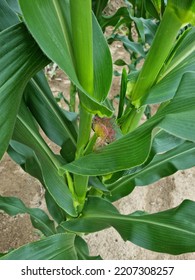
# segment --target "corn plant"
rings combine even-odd
[[[28,213],[34,227],[42,232],[43,237],[38,241],[27,244],[17,249],[0,254],[2,259],[100,259],[100,256],[90,256],[84,235],[110,227],[114,227],[125,241],[129,241],[149,250],[177,255],[195,251],[195,201],[185,200],[175,208],[152,214],[139,211],[125,215],[121,214],[112,203],[132,192],[136,186],[145,186],[177,171],[195,166],[195,27],[195,1],[168,0],[155,35],[145,56],[145,61],[140,71],[127,73],[126,68],[122,71],[119,107],[114,111],[109,100],[109,92],[112,80],[112,61],[109,49],[99,24],[102,11],[108,1],[93,1],[94,14],[92,11],[92,0],[86,0],[1,0],[0,5],[0,39],[1,45],[0,66],[0,158],[7,151],[11,158],[29,174],[39,179],[45,190],[45,198],[48,212],[35,208],[29,208],[18,198],[0,196],[0,209],[11,215]],[[70,112],[59,107],[49,87],[42,68],[52,62],[56,63],[70,79],[72,86],[71,95],[76,93],[79,101],[78,111]],[[139,124],[147,105],[158,104],[158,111],[141,125]],[[56,154],[47,143],[42,132],[54,143],[58,145],[60,152]],[[137,9],[134,21],[139,22],[139,14]],[[186,30],[181,33],[183,26],[187,26]],[[154,4],[162,1],[149,1]]]

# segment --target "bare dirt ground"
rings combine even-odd
[[[151,213],[160,211],[174,207],[181,203],[185,199],[195,200],[195,167],[188,170],[178,172],[172,176],[163,179],[156,183],[146,187],[137,187],[132,194],[116,202],[115,205],[122,213],[127,214],[137,210],[143,210]],[[119,259],[123,260],[128,259],[182,259],[195,260],[195,253],[192,253],[175,256],[153,252],[140,248],[129,242],[124,242],[119,235],[114,229],[109,229],[97,233],[86,236],[90,248],[91,254],[95,255],[100,254],[103,259]],[[26,205],[30,207],[39,207],[45,210],[44,193],[39,181],[33,178],[27,174],[11,160],[7,154],[0,163],[0,195],[7,196],[15,196],[23,200]],[[35,230],[32,226],[28,215],[19,215],[15,217],[10,217],[6,214],[0,211],[0,252],[6,251],[12,248],[16,248],[31,241],[38,240],[40,236],[39,232]],[[69,81],[58,69],[56,78],[50,82],[54,95],[60,91],[65,92],[69,87]],[[125,60],[128,60],[128,55],[124,51],[123,47],[118,43],[114,43],[111,48],[111,52],[114,59],[120,58],[123,56]],[[119,93],[119,78],[115,77],[113,81],[111,92],[112,97]],[[111,1],[110,8],[111,13],[120,5],[122,1]]]

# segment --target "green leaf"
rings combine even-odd
[[[195,141],[195,125],[194,121],[195,117],[195,97],[194,93],[195,83],[195,73],[191,72],[184,75],[177,90],[177,93],[171,102],[163,109],[159,110],[157,114],[135,130],[122,137],[116,141],[96,151],[60,168],[63,173],[66,170],[75,173],[86,175],[101,175],[126,169],[141,165],[145,162],[149,154],[151,146],[152,131],[155,127],[159,127],[171,134],[175,135],[175,136],[186,140]]]
[[[107,15],[102,15],[101,18],[98,18],[100,25],[104,32],[107,26],[111,26],[115,27],[115,31],[120,25],[121,24],[125,21],[125,23],[130,25],[131,23],[131,17],[130,19],[128,11],[126,7],[120,7],[116,12],[114,15],[106,16]],[[122,21],[121,19],[122,17]]]
[[[70,233],[60,233],[43,239],[39,241],[33,242],[25,245],[6,254],[2,254],[2,256],[0,256],[0,260],[99,260],[102,258],[99,256],[89,256],[89,251],[86,242],[80,237]]]
[[[77,259],[77,255],[75,249],[75,235],[73,234],[68,234],[64,233],[66,234],[58,234],[42,239],[42,240],[30,243],[10,252],[5,255],[0,259],[2,260],[72,260]]]
[[[76,146],[76,140],[77,136],[76,129],[74,123],[77,121],[72,118],[72,114],[63,110],[63,109],[59,107],[53,96],[43,72],[40,72],[31,79],[27,86],[25,90],[25,100],[27,105],[43,130],[50,139],[58,145],[62,146],[69,138],[73,145]]]
[[[19,199],[15,197],[6,197],[0,196],[0,209],[5,211],[8,215],[14,216],[20,214],[29,214],[32,222],[33,226],[41,231],[45,236],[49,236],[54,234],[55,232],[54,222],[50,220],[46,213],[42,210],[37,208],[29,208],[25,206],[23,202]]]
[[[0,142],[0,159],[6,150],[10,139],[12,134],[23,91],[27,83],[32,76],[41,69],[48,63],[48,59],[44,55],[35,42],[25,27],[24,24],[20,23],[1,32],[0,35],[1,46],[0,55],[0,63],[1,67],[0,74],[1,78],[0,83],[0,129],[1,133]]]
[[[70,215],[76,216],[76,214],[73,203],[73,199],[71,193],[68,188],[66,184],[64,176],[59,176],[58,172],[61,162],[46,144],[41,136],[38,131],[31,114],[23,102],[22,102],[15,127],[13,136],[13,140],[17,141],[31,148],[34,152],[40,168],[42,176],[42,181],[52,197],[61,208]],[[26,156],[21,150],[20,152],[24,157]]]
[[[93,68],[94,70],[93,55],[93,48],[92,15],[92,11],[91,13],[92,5],[91,0],[84,0],[86,1],[80,0],[75,1],[73,0],[69,0],[70,4],[71,31],[72,35],[72,41],[73,45],[72,46],[74,55],[75,67],[79,82],[89,95],[94,96],[94,73]],[[98,95],[97,98],[98,101]]]
[[[172,150],[172,149],[177,147],[185,142],[184,140],[166,132],[167,131],[160,130],[155,136],[153,140],[152,147],[152,153],[155,154],[165,153],[166,152]]]
[[[101,102],[105,101],[109,91],[112,80],[113,69],[112,68],[112,59],[109,48],[107,42],[95,17],[95,16],[92,17],[93,23],[93,48],[94,70],[94,93],[95,99]],[[104,103],[101,104],[104,105]]]
[[[144,104],[151,104],[163,102],[172,99],[176,92],[179,84],[183,75],[188,72],[195,70],[195,45],[194,41],[195,35],[195,28],[186,31],[175,47],[168,60],[158,77],[157,82],[149,91],[143,103]]]
[[[162,154],[158,154],[154,156],[153,160],[147,165],[132,174],[131,171],[126,171],[124,176],[115,182],[111,184],[107,184],[107,188],[110,190],[110,194],[107,196],[109,200],[114,201],[131,193],[136,186],[146,186],[155,182],[162,178],[170,175],[178,171],[178,170],[182,170],[193,167],[195,166],[195,143],[186,142],[169,151]]]
[[[92,7],[95,15],[98,20],[100,20],[103,11],[107,5],[109,0],[92,0]]]
[[[77,255],[79,260],[101,260],[101,257],[99,256],[89,256],[89,250],[87,244],[84,239],[83,240],[80,236],[76,236],[75,241],[75,248],[77,252]]]
[[[143,126],[132,133],[127,135],[108,145],[96,151],[60,168],[61,171],[67,170],[71,172],[80,174],[85,175],[101,175],[126,169],[142,164],[146,159],[148,155],[150,149],[151,133],[155,123],[151,123],[151,126],[147,125]]]
[[[21,11],[19,5],[18,0],[6,0],[11,9],[16,13],[16,14],[21,15]]]
[[[179,19],[183,24],[192,23],[190,24],[195,24],[195,4],[194,0],[188,0],[184,1],[180,0],[169,0],[168,3],[168,7],[170,10],[172,9]]]
[[[150,19],[139,18],[135,17],[131,17],[132,19],[135,23],[139,34],[141,38],[142,43],[149,43],[147,44],[151,45],[154,38],[155,34],[157,30],[158,25],[152,20]]]
[[[195,141],[195,125],[194,121],[195,115],[195,96],[194,92],[195,86],[195,72],[190,72],[183,75],[175,96],[172,102],[171,102],[166,106],[158,112],[158,116],[165,115],[165,118],[163,118],[159,125],[163,129],[169,133],[186,140]]]
[[[147,55],[146,59],[138,77],[137,81],[133,89],[131,96],[132,104],[138,109],[142,104],[142,100],[151,88],[155,83],[159,73],[163,67],[175,43],[179,31],[182,26],[182,23],[172,9],[167,7],[157,31],[151,47]],[[166,44],[163,43],[166,41]],[[155,58],[158,57],[158,60]],[[169,26],[169,28],[166,27]]]
[[[154,18],[159,19],[159,15],[160,9],[159,11],[158,7],[157,3],[152,3],[155,2],[159,2],[159,1],[154,1],[148,0],[150,1],[146,0],[148,1],[144,1],[146,10],[148,11],[150,15]],[[160,2],[161,4],[161,0],[160,1]]]
[[[50,214],[57,223],[59,223],[65,220],[66,218],[66,214],[65,212],[58,204],[59,199],[55,199],[55,196],[53,199],[54,191],[52,195],[46,189],[51,187],[51,184],[49,184],[45,185],[44,175],[42,171],[41,164],[38,158],[33,150],[25,145],[11,139],[8,151],[9,156],[18,164],[19,164],[24,171],[28,173],[32,176],[38,179],[41,183],[46,188],[45,197],[47,208]],[[67,188],[66,184],[64,187]]]
[[[69,1],[65,1],[57,0],[53,1],[47,0],[43,2],[38,0],[31,0],[27,2],[24,0],[19,1],[25,20],[26,24],[43,51],[46,53],[49,58],[56,62],[59,66],[70,78],[73,82],[80,90],[82,92],[81,99],[84,104],[88,109],[88,110],[101,115],[111,115],[111,111],[102,103],[105,99],[109,90],[112,77],[112,63],[110,53],[107,44],[94,16],[93,17],[93,45],[94,79],[94,94],[95,98],[92,98],[88,92],[82,87],[77,75],[77,69],[75,66],[75,62],[74,52],[72,48],[73,44],[71,20],[70,12]],[[48,16],[49,15],[50,19],[48,22]],[[98,59],[99,56],[102,59]]]
[[[0,258],[4,256],[5,254],[4,253],[0,253]]]
[[[114,41],[121,41],[126,49],[131,53],[132,52],[134,52],[142,56],[144,59],[145,55],[144,49],[141,43],[134,42],[129,40],[126,36],[122,36],[117,34],[114,34],[109,37],[109,42],[112,43]]]
[[[36,178],[40,181],[42,185],[44,185],[44,181],[41,168],[40,163],[33,150],[25,145],[11,139],[8,151],[9,156],[18,164],[19,164],[24,171],[28,173],[32,176]],[[45,194],[45,198],[47,206],[47,208],[50,214],[57,223],[59,223],[65,220],[66,218],[66,213],[62,210],[64,209],[60,208],[54,199],[46,189]]]
[[[36,178],[43,184],[41,167],[37,157],[33,150],[27,146],[17,141],[13,140],[11,140],[7,151],[9,155],[16,163],[20,165],[23,170],[28,173],[32,176]]]
[[[100,192],[108,193],[109,192],[105,186],[98,177],[90,177],[89,180],[89,185],[93,187],[95,189]]]
[[[47,190],[45,194],[45,199],[47,207],[48,210],[50,214],[57,223],[59,224],[63,221],[66,220],[66,214],[62,209],[62,207],[61,209],[53,198]]]
[[[0,5],[0,31],[1,31],[9,27],[18,23],[19,23],[19,20],[17,16],[12,10],[7,3],[6,0],[1,0]]]
[[[119,105],[118,108],[118,114],[117,118],[119,119],[123,115],[125,102],[125,99],[127,87],[127,73],[125,68],[123,68],[121,80],[120,91]]]
[[[64,229],[80,233],[84,232],[87,233],[95,232],[112,226],[116,229],[124,240],[128,240],[139,246],[143,247],[150,250],[160,252],[172,254],[180,254],[195,251],[195,242],[194,244],[195,236],[195,202],[188,200],[183,201],[178,207],[161,212],[152,214],[140,213],[137,215],[133,214],[129,215],[121,215],[113,205],[107,201],[96,197],[90,197],[84,209],[82,216],[74,220],[68,221],[61,224],[64,228]]]

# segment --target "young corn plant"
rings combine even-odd
[[[45,198],[49,215],[41,209],[29,208],[18,198],[0,196],[0,209],[11,215],[16,215],[26,213],[30,215],[33,226],[42,232],[43,236],[40,240],[1,254],[1,260],[16,259],[101,259],[101,256],[90,256],[87,244],[84,239],[84,235],[110,227],[114,227],[125,241],[129,241],[149,250],[177,255],[195,251],[195,201],[185,200],[175,208],[152,214],[138,211],[124,216],[114,207],[113,202],[131,193],[135,187],[150,184],[177,171],[195,166],[195,27],[195,1],[168,0],[158,9],[160,22],[150,48],[146,53],[143,68],[135,73],[135,66],[130,74],[124,69],[122,75],[119,107],[116,112],[110,104],[108,95],[112,79],[112,61],[108,46],[101,29],[102,11],[108,1],[74,0],[1,0],[0,5],[0,39],[1,45],[0,66],[0,158],[7,151],[11,158],[29,174],[39,179],[45,190]],[[48,85],[42,69],[51,62],[56,63],[70,78],[72,85],[70,93],[75,95],[76,90],[79,102],[78,114],[60,108]],[[140,17],[143,13],[134,8],[129,16],[144,39],[144,21]],[[157,112],[140,126],[140,121],[147,105],[159,104]],[[52,141],[60,147],[60,151],[57,155],[46,142],[42,132]],[[143,1],[153,3],[153,7],[159,7],[163,1]],[[180,30],[187,25],[186,30],[180,35]],[[124,18],[127,20],[127,9]]]

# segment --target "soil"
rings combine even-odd
[[[137,187],[132,194],[116,202],[115,206],[119,209],[121,213],[128,214],[137,210],[143,210],[152,213],[168,209],[176,206],[181,203],[184,199],[188,199],[195,200],[195,167],[188,170],[178,172],[171,176],[163,179],[147,187]],[[110,229],[86,236],[90,249],[92,255],[100,254],[103,259],[111,259],[109,260],[119,259],[123,260],[128,259],[137,259],[141,260],[148,259],[182,259],[195,260],[195,253],[184,254],[177,256],[152,252],[139,247],[129,242],[124,242],[119,235],[114,229]],[[22,199],[25,204],[30,207],[39,207],[45,210],[44,192],[39,181],[27,174],[5,154],[0,164],[0,195],[5,196],[14,196]],[[28,215],[19,215],[11,217],[1,211],[0,214],[0,252],[4,252],[40,238],[40,234],[32,226]],[[56,70],[56,76],[49,82],[54,93],[63,92],[68,91],[70,83],[61,70]],[[112,56],[115,60],[122,57],[128,61],[129,57],[119,42],[115,42],[111,47]],[[114,96],[119,93],[119,85],[120,81],[118,77],[114,77],[110,95]],[[124,1],[111,1],[109,11],[113,12]]]

